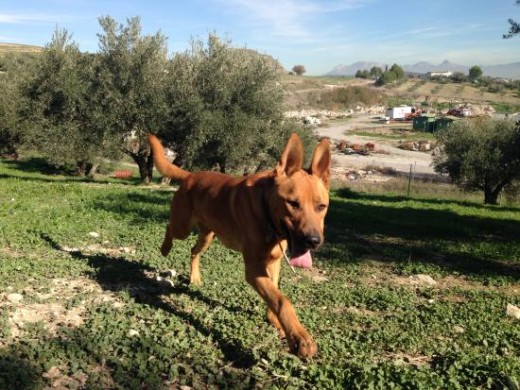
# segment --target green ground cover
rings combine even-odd
[[[319,354],[306,362],[288,353],[286,345],[266,322],[264,305],[244,280],[242,258],[216,241],[202,259],[203,287],[188,286],[189,251],[196,237],[176,243],[168,259],[159,254],[172,191],[159,185],[144,187],[132,182],[107,179],[84,181],[43,171],[33,162],[0,162],[0,167],[0,388],[29,389],[51,386],[66,388],[232,388],[518,388],[520,379],[520,321],[506,315],[507,304],[520,306],[520,208],[512,206],[487,207],[470,200],[421,196],[409,198],[396,195],[334,190],[327,222],[326,243],[315,255],[315,269],[294,274],[284,267],[281,285],[297,309],[300,319],[317,341]],[[170,287],[156,281],[160,273],[173,268],[179,273]]]

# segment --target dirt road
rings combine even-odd
[[[395,169],[396,171],[406,173],[410,171],[410,166],[414,167],[416,174],[433,174],[435,173],[431,165],[432,159],[431,154],[423,152],[403,150],[393,146],[396,142],[370,137],[362,137],[348,134],[352,129],[381,127],[385,125],[374,124],[370,116],[359,116],[351,119],[348,123],[317,128],[317,133],[322,136],[330,137],[332,141],[346,140],[353,143],[366,144],[364,143],[371,142],[376,144],[376,152],[370,154],[366,156],[355,154],[348,155],[339,152],[333,154],[333,167],[363,168],[369,165],[383,167],[389,167]]]

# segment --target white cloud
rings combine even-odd
[[[220,3],[224,4],[240,13],[242,17],[256,25],[266,26],[270,27],[274,35],[296,38],[307,38],[314,34],[310,30],[309,24],[323,14],[327,13],[344,11],[362,7],[373,2],[373,0],[334,0],[328,1],[306,0],[220,0]]]
[[[16,14],[0,13],[0,23],[13,24],[19,24],[42,23],[53,23],[62,22],[67,19],[64,15],[53,15],[41,13],[27,14]]]

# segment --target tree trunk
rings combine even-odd
[[[485,196],[484,202],[485,204],[496,205],[497,203],[498,193],[497,193],[489,188],[486,187],[485,191],[484,192],[484,198]]]
[[[153,159],[151,155],[148,156],[140,155],[138,160],[136,160],[137,164],[138,164],[140,176],[142,184],[148,184],[152,181],[153,167]]]
[[[78,161],[77,164],[77,174],[82,177],[85,176],[85,175],[87,171],[87,162],[83,161]]]
[[[152,181],[153,167],[153,157],[151,153],[144,153],[144,150],[137,153],[132,153],[125,151],[128,155],[129,154],[138,166],[140,177],[142,184],[148,184]]]
[[[227,163],[223,162],[219,164],[219,172],[225,174],[226,172],[226,164]]]
[[[94,163],[90,168],[87,174],[87,175],[89,178],[93,178],[96,173],[99,166],[99,163]]]
[[[498,201],[498,197],[505,186],[510,182],[509,180],[505,180],[498,185],[494,189],[490,187],[486,186],[484,190],[484,197],[485,195],[484,203],[487,204],[494,205],[498,204],[497,199]]]

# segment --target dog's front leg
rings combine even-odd
[[[246,279],[265,301],[269,310],[277,316],[279,322],[285,333],[291,352],[295,353],[302,357],[312,357],[317,351],[317,346],[307,331],[301,324],[298,319],[291,303],[279,290],[269,276],[267,268],[263,263],[257,259],[246,260]]]
[[[277,259],[268,263],[267,269],[268,275],[271,280],[277,289],[279,286],[279,282],[281,266],[281,257]],[[267,316],[268,322],[274,326],[278,330],[279,334],[282,339],[286,338],[285,332],[281,324],[277,315],[268,307],[267,310]]]

